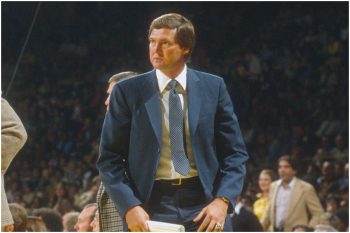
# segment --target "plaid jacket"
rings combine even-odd
[[[123,230],[123,221],[113,202],[108,195],[102,182],[101,182],[96,198],[97,200],[99,213],[99,217],[100,231],[103,232],[122,232]]]

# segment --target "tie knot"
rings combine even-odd
[[[176,90],[177,81],[175,80],[171,80],[169,83],[169,85],[172,91]]]

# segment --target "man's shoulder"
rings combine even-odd
[[[275,187],[279,185],[281,182],[281,180],[279,179],[277,180],[276,180],[271,183],[271,187]]]
[[[132,85],[136,83],[139,84],[140,81],[146,80],[151,78],[155,75],[153,70],[145,73],[144,73],[136,75],[133,77],[122,81],[118,83],[119,85],[123,86],[128,85]]]
[[[201,71],[190,68],[188,68],[188,74],[190,75],[194,75],[202,79],[206,79],[215,81],[219,81],[223,80],[223,78],[217,75]]]
[[[309,183],[301,179],[297,178],[295,178],[296,180],[296,184],[298,184],[305,189],[314,189],[314,187]]]
[[[275,195],[276,194],[276,190],[278,187],[280,183],[280,180],[275,180],[277,181],[273,181],[270,186],[270,190],[269,191],[271,195]]]

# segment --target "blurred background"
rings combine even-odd
[[[260,170],[268,168],[276,171],[278,157],[288,153],[298,160],[298,176],[314,185],[325,208],[330,195],[334,196],[338,206],[348,206],[348,197],[342,195],[348,188],[349,51],[348,2],[42,2],[12,84],[8,86],[39,2],[1,2],[1,84],[2,94],[14,108],[22,120],[28,132],[28,141],[12,163],[5,176],[7,196],[10,202],[20,203],[30,212],[40,207],[55,208],[62,214],[74,209],[79,211],[86,203],[94,202],[99,182],[96,164],[101,129],[105,112],[104,104],[108,78],[115,73],[128,70],[142,73],[152,69],[148,56],[148,26],[154,18],[164,13],[174,12],[182,14],[193,22],[198,36],[190,67],[222,76],[225,80],[237,114],[250,157],[244,191],[249,209],[259,193],[258,178]],[[59,197],[64,197],[69,204],[58,207]]]

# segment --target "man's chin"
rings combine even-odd
[[[286,178],[282,178],[282,181],[286,183],[289,183],[292,179],[289,177],[284,177]]]
[[[152,63],[154,69],[160,69],[163,67],[158,63]]]

